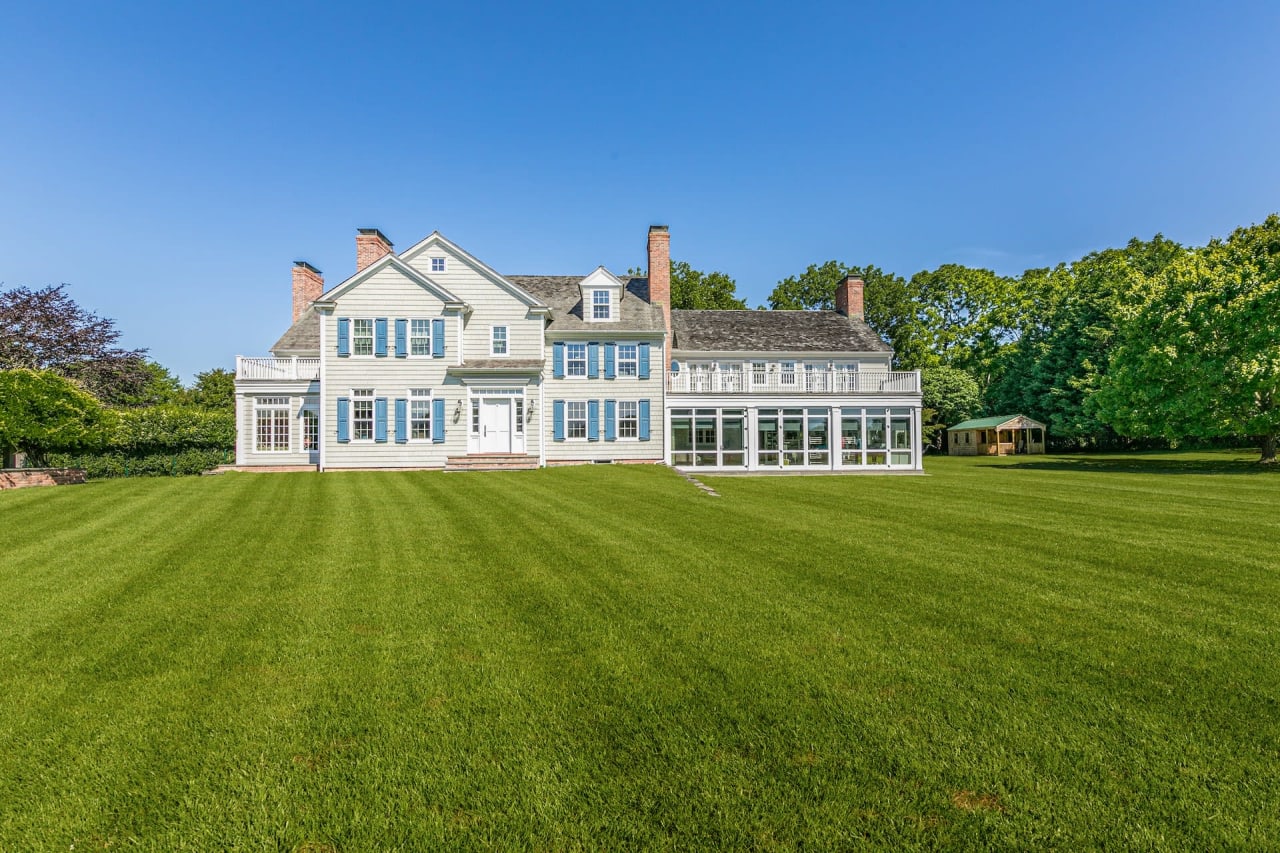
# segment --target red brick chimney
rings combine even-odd
[[[313,301],[321,297],[324,289],[324,280],[321,271],[305,261],[295,261],[292,272],[293,321],[297,321]]]
[[[835,295],[835,310],[839,313],[855,319],[864,319],[864,281],[860,278],[850,275],[845,278],[837,287]]]
[[[670,253],[669,248],[670,238],[668,225],[654,225],[649,228],[648,237],[648,298],[650,303],[662,307],[666,330],[670,334],[671,326],[670,286]]]
[[[393,245],[385,235],[376,228],[359,228],[356,239],[357,259],[357,273],[364,269],[392,251]]]

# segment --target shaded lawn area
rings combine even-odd
[[[0,850],[131,848],[163,850],[414,850],[444,848],[1029,848],[1130,847],[1173,850],[1280,846],[1280,475],[1254,476],[1247,452],[927,462],[927,477],[715,478],[712,499],[663,468],[603,466],[496,474],[379,473],[259,475],[107,482],[0,494],[6,546],[0,585]]]

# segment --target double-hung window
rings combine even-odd
[[[352,439],[358,441],[372,441],[374,437],[374,390],[369,388],[353,389],[352,398],[351,433]]]
[[[358,356],[368,356],[374,354],[374,321],[370,319],[352,319],[351,324],[351,353]]]
[[[410,389],[409,410],[409,439],[413,441],[431,441],[431,410],[432,402],[430,389]]]
[[[429,356],[431,352],[430,332],[431,322],[427,319],[411,319],[409,333],[409,354],[413,356]]]
[[[631,344],[618,344],[617,349],[617,375],[621,377],[634,377],[638,375],[638,344]]]
[[[587,376],[587,345],[583,343],[567,343],[566,348],[566,375],[583,377]]]
[[[508,354],[508,326],[491,326],[491,355],[498,356],[504,356]]]
[[[573,401],[565,403],[566,435],[568,439],[585,439],[587,435],[587,403],[583,401]]]
[[[619,401],[617,412],[617,427],[619,439],[638,438],[638,425],[639,421],[638,410],[638,401]]]
[[[611,318],[611,305],[610,294],[608,290],[594,290],[592,293],[592,318],[596,320],[607,320]]]
[[[254,403],[255,427],[255,452],[288,452],[290,448],[290,399],[286,397],[258,397]]]

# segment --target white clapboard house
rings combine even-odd
[[[358,230],[355,274],[327,290],[320,272],[302,260],[293,267],[293,323],[265,357],[236,358],[237,466],[245,469],[510,468],[593,462],[644,462],[722,471],[909,471],[921,468],[919,373],[891,370],[891,349],[863,321],[863,283],[853,277],[839,284],[835,311],[750,311],[670,310],[669,229],[657,225],[648,231],[648,278],[620,277],[601,267],[584,276],[502,275],[437,232],[400,253],[378,229]]]

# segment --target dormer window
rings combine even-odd
[[[592,318],[595,320],[607,320],[611,319],[611,303],[610,292],[607,290],[594,290],[592,293]]]

